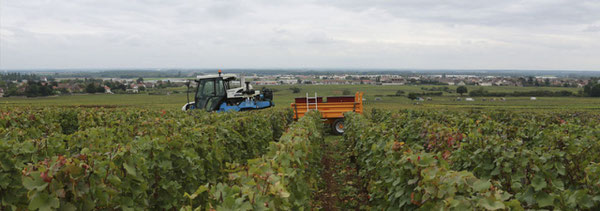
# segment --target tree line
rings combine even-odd
[[[114,93],[122,93],[131,87],[131,83],[140,84],[144,83],[143,78],[139,77],[135,82],[130,83],[118,81],[106,80],[90,78],[56,81],[52,78],[47,81],[42,81],[40,76],[33,74],[28,75],[17,73],[11,73],[7,74],[1,74],[0,87],[4,90],[4,97],[15,96],[40,97],[63,94],[78,93],[105,93],[107,87]],[[167,81],[159,81],[152,87],[159,89],[178,86],[178,84]],[[138,91],[146,91],[145,86],[138,86]]]

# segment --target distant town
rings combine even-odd
[[[453,72],[446,73],[430,72],[421,73],[407,72],[370,72],[366,73],[354,72],[314,72],[286,72],[282,74],[277,74],[273,72],[241,73],[237,75],[242,75],[255,86],[298,85],[364,85],[387,86],[426,85],[455,86],[479,86],[483,87],[498,86],[537,87],[572,87],[592,90],[596,84],[600,84],[600,77],[595,77],[596,72],[592,72],[592,76],[559,74],[553,75],[512,75],[501,72],[497,74],[473,73],[469,74]],[[139,93],[156,94],[168,94],[179,91],[167,88],[185,86],[188,81],[199,75],[213,74],[217,71],[208,72],[178,71],[165,72],[157,71],[109,71],[89,73],[85,72],[9,72],[0,73],[0,97],[19,96],[35,97],[55,95],[95,93],[116,94],[135,94]]]

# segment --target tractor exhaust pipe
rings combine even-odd
[[[186,92],[187,100],[186,104],[189,103],[189,99],[190,85],[191,81],[189,79],[186,84],[187,89]]]
[[[246,76],[242,75],[240,77],[240,87],[243,87],[245,83],[245,77]],[[248,89],[244,90],[244,91],[248,91],[246,90]]]

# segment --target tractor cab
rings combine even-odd
[[[198,76],[195,80],[188,82],[188,103],[183,106],[182,110],[197,109],[203,109],[207,111],[242,111],[266,108],[274,106],[272,102],[272,92],[267,89],[261,91],[253,90],[251,85],[242,78],[240,82],[236,81],[236,76],[232,74],[222,74],[220,70],[218,75],[210,75]],[[194,101],[190,102],[189,97],[190,89],[195,89]]]
[[[199,79],[195,80],[196,84],[196,91],[194,100],[193,104],[193,108],[198,108],[205,109],[208,111],[212,111],[217,110],[221,103],[226,99],[227,96],[224,79],[220,77],[213,77],[211,78],[207,78]]]

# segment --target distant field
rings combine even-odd
[[[564,97],[538,97],[536,101],[532,101],[527,97],[506,97],[506,101],[482,101],[482,98],[475,98],[476,102],[454,101],[459,95],[455,93],[448,93],[444,92],[443,96],[433,96],[431,101],[420,102],[416,105],[416,101],[412,101],[405,96],[391,97],[387,95],[393,95],[399,90],[405,91],[405,95],[409,92],[422,92],[422,88],[443,87],[445,86],[386,86],[364,85],[306,85],[296,86],[301,89],[300,93],[294,94],[289,88],[294,86],[287,85],[267,87],[275,90],[274,101],[277,107],[288,107],[295,97],[303,97],[308,93],[312,96],[316,91],[319,96],[326,96],[341,95],[343,91],[347,89],[352,93],[359,91],[365,92],[365,108],[416,109],[522,109],[532,110],[547,109],[560,110],[564,109],[571,110],[595,110],[600,111],[600,98]],[[165,95],[131,94],[121,94],[110,95],[102,94],[90,94],[34,98],[15,97],[5,98],[0,98],[0,106],[73,106],[77,105],[126,106],[158,107],[172,109],[179,109],[186,101],[185,93]],[[491,92],[502,92],[548,90],[555,91],[566,90],[576,93],[581,89],[575,88],[549,87],[484,87]],[[469,92],[480,87],[468,86]],[[174,88],[171,90],[185,91],[185,88]],[[455,90],[457,86],[449,86],[451,90]],[[381,99],[375,102],[375,98]]]
[[[310,85],[296,86],[302,89],[300,93],[294,94],[289,88],[294,86],[266,86],[276,90],[274,100],[277,106],[288,106],[292,102],[294,97],[304,97],[308,92],[312,97],[316,91],[319,96],[325,96],[340,95],[346,89],[353,93],[357,91],[365,92],[365,104],[366,108],[376,108],[405,109],[410,108],[439,109],[443,108],[448,109],[529,109],[533,110],[540,109],[571,109],[600,110],[600,99],[596,98],[568,97],[537,97],[537,101],[531,101],[529,97],[506,97],[506,101],[482,101],[483,98],[492,99],[489,97],[481,97],[475,98],[476,102],[456,101],[454,100],[461,95],[454,93],[448,93],[444,92],[442,96],[432,96],[432,101],[426,101],[420,102],[416,105],[417,101],[412,101],[405,96],[408,92],[422,92],[422,88],[443,87],[445,86],[385,86],[363,85]],[[576,93],[581,89],[575,88],[551,87],[483,87],[490,92],[504,92],[525,91],[546,90],[557,91],[566,90]],[[395,96],[391,97],[387,95],[394,95],[399,89],[405,92],[404,96]],[[468,86],[469,91],[481,88],[476,86]],[[456,90],[456,86],[448,86],[452,90]],[[375,98],[381,98],[377,102]]]
[[[157,77],[153,78],[143,78],[145,82],[146,81],[156,81],[161,80],[178,79],[193,79],[196,77],[184,77],[180,78],[176,77]]]

